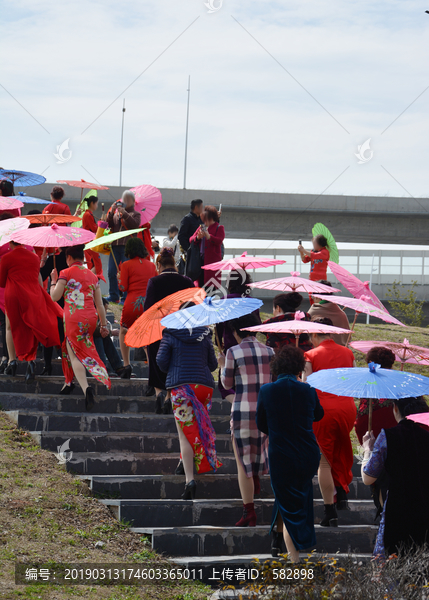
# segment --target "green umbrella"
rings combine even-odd
[[[326,226],[321,223],[316,223],[312,229],[312,233],[313,237],[318,235],[322,235],[326,238],[328,243],[327,248],[330,254],[330,260],[335,263],[339,264],[339,255],[337,246],[334,238],[329,230]]]
[[[88,208],[88,205],[87,201],[89,197],[93,196],[98,197],[98,195],[97,190],[93,189],[91,189],[84,197],[81,201],[76,210],[80,210],[80,215],[82,216]],[[82,226],[82,220],[71,224],[72,227],[77,227],[81,228]]]
[[[87,244],[85,246],[84,250],[88,250],[101,245],[105,245],[110,244],[115,241],[124,237],[130,236],[134,234],[137,234],[147,228],[138,228],[140,229],[127,230],[108,234],[95,239]],[[111,249],[111,254],[116,265],[117,270],[119,271],[119,268],[112,250]]]

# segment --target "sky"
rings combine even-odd
[[[3,0],[2,11],[0,102],[1,117],[0,166],[42,173],[50,183],[58,179],[84,179],[108,185],[119,185],[122,103],[126,100],[122,184],[131,187],[145,183],[158,187],[183,188],[187,89],[189,75],[191,79],[187,188],[300,193],[427,197],[428,179],[429,74],[427,67],[427,41],[429,37],[429,5],[415,0],[300,0],[287,2],[272,0],[144,0],[104,1]],[[358,156],[358,146],[369,140],[369,148]],[[67,139],[69,149],[57,150]]]

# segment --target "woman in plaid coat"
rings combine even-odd
[[[262,385],[271,382],[270,361],[275,351],[256,340],[252,333],[243,329],[260,324],[254,314],[249,314],[229,323],[238,345],[234,346],[227,351],[226,356],[222,355],[218,359],[221,367],[221,383],[227,389],[235,388],[235,396],[232,404],[231,421],[232,442],[237,465],[239,487],[244,506],[243,515],[236,525],[240,527],[256,525],[256,515],[254,507],[254,494],[260,492],[260,486],[259,475],[268,473],[268,437],[258,430],[256,423],[256,410],[259,391]]]

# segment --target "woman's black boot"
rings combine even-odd
[[[4,372],[6,375],[10,375],[15,376],[16,374],[17,369],[18,365],[18,361],[17,360],[13,360],[9,362]]]
[[[341,487],[336,487],[336,493],[337,491],[336,500],[336,506],[337,510],[350,510],[350,508],[348,504],[347,495],[346,491]]]
[[[61,395],[70,395],[73,391],[75,387],[75,385],[73,382],[69,385],[65,384],[59,393]]]
[[[271,553],[272,557],[276,557],[280,554],[284,554],[283,549],[284,542],[283,533],[278,532],[273,530],[272,534],[271,549]]]
[[[120,374],[120,378],[123,379],[131,379],[132,369],[131,365],[128,365],[124,367]]]
[[[186,484],[184,492],[181,497],[184,500],[190,500],[190,499],[194,500],[196,496],[196,484],[195,480],[192,480],[192,481],[187,484]]]
[[[158,414],[163,414],[163,407],[166,395],[165,392],[160,392],[156,397],[156,406],[155,413]]]
[[[8,360],[6,357],[5,360],[4,358],[0,364],[0,374],[3,374],[8,365]]]
[[[35,368],[36,366],[35,361],[29,361],[27,364],[27,369],[26,373],[25,380],[28,383],[35,380]]]
[[[48,375],[46,376],[51,376],[52,374],[52,364],[46,364],[45,362],[45,365],[42,372],[41,371],[41,376]]]
[[[94,406],[94,393],[91,387],[88,387],[85,394],[85,406],[87,411],[91,411]]]
[[[324,508],[324,518],[320,521],[320,526],[327,527],[338,527],[338,516],[335,504],[326,505],[325,503]]]

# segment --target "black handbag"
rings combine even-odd
[[[199,244],[195,244],[195,242],[191,242],[191,244],[187,254],[186,269],[186,276],[190,278],[193,282],[199,280],[202,273],[203,259],[200,253],[200,248]]]

